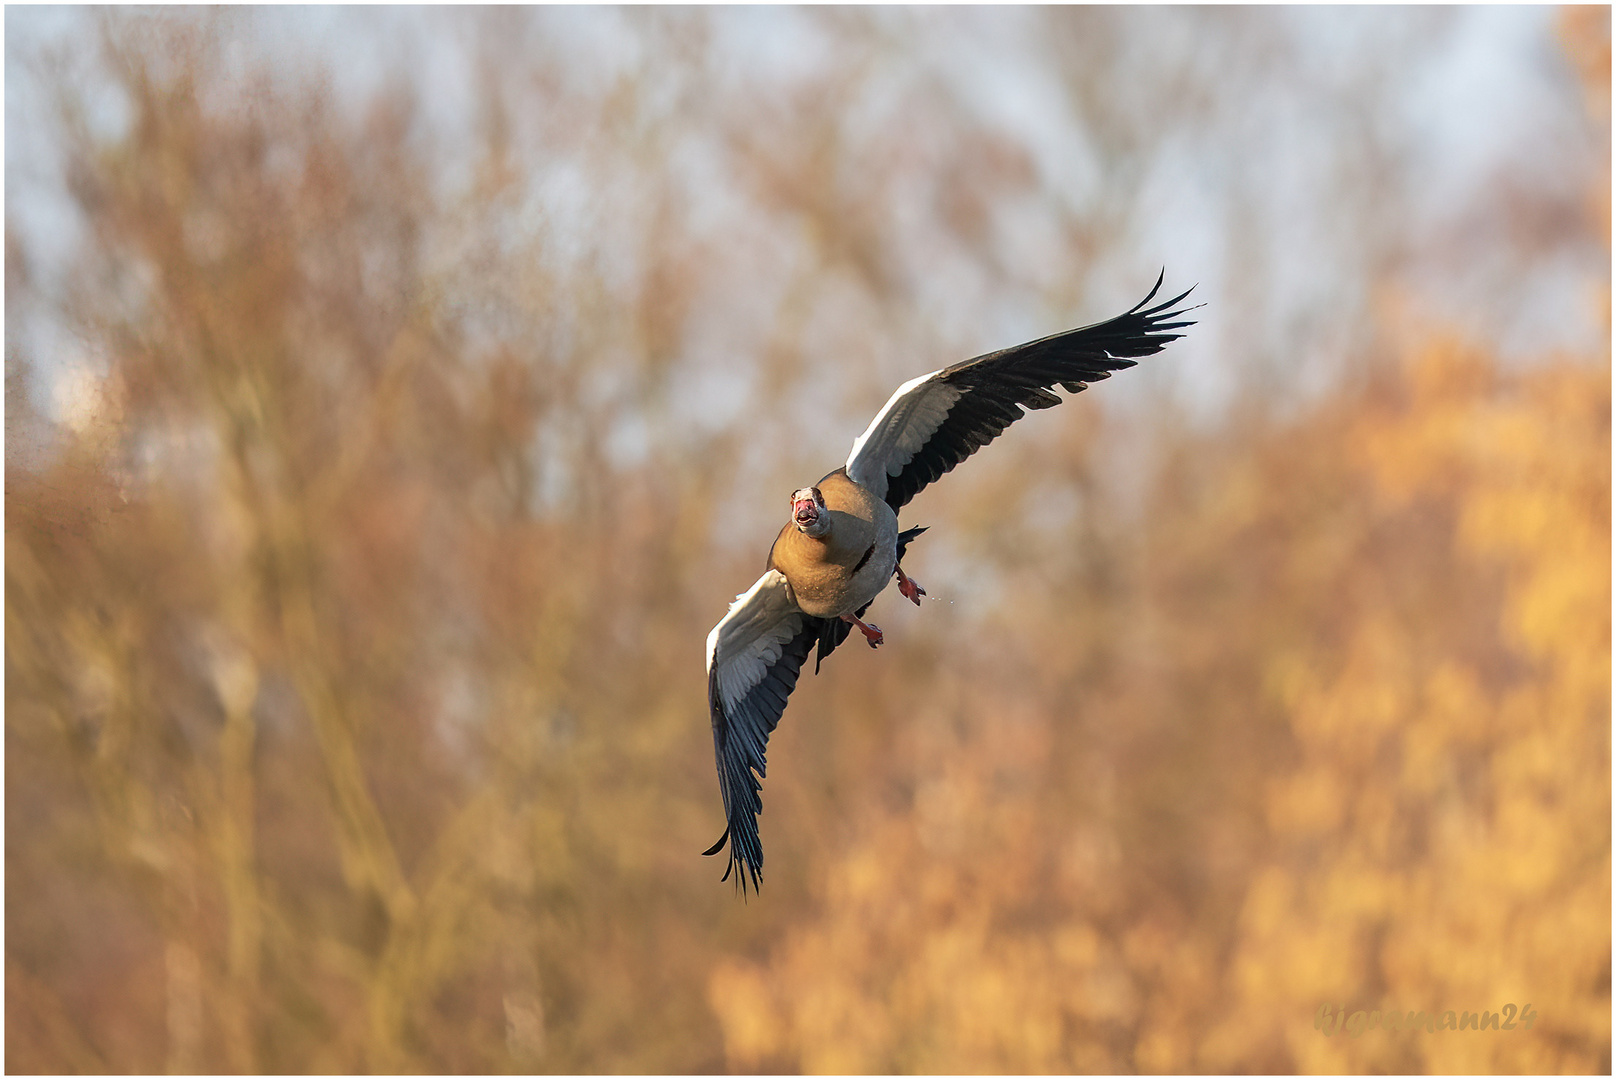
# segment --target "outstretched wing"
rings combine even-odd
[[[740,864],[739,881],[744,890],[748,873],[754,890],[759,886],[763,859],[756,818],[761,811],[761,778],[766,775],[765,753],[768,737],[777,724],[805,660],[822,633],[824,620],[804,614],[792,599],[783,574],[771,569],[731,605],[728,612],[707,638],[709,698],[718,773],[727,821],[725,833],[704,855],[717,854],[728,840],[731,852],[724,879]]]
[[[1149,308],[1162,283],[1162,278],[1136,307],[1116,318],[968,360],[902,384],[854,445],[846,464],[847,474],[898,510],[930,483],[988,443],[1023,414],[1021,407],[1044,410],[1063,400],[1052,389],[1058,384],[1072,394],[1120,369],[1135,366],[1135,358],[1151,355],[1182,335],[1168,332],[1194,323],[1176,320],[1185,309],[1173,310],[1192,290]]]

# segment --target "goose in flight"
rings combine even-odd
[[[900,568],[907,546],[924,528],[898,529],[897,512],[921,490],[995,438],[1026,409],[1046,409],[1062,402],[1054,386],[1076,393],[1182,336],[1171,331],[1194,324],[1176,320],[1188,310],[1176,308],[1191,291],[1149,307],[1163,283],[1161,276],[1145,300],[1119,317],[971,359],[911,380],[899,387],[855,443],[845,464],[816,483],[792,492],[790,517],[774,540],[764,574],[734,602],[706,639],[709,703],[726,828],[706,856],[731,846],[724,881],[739,866],[740,888],[760,886],[763,857],[757,826],[766,746],[809,654],[816,651],[815,669],[856,627],[873,648],[884,641],[880,628],[862,620],[869,606],[895,576],[901,594],[918,605],[924,590]]]

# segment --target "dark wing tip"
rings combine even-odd
[[[1138,312],[1148,304],[1156,296],[1162,285],[1165,277],[1165,266],[1163,266],[1159,274],[1157,281],[1145,298],[1138,303],[1135,307],[1125,314],[1133,314]],[[1169,301],[1168,304],[1170,304],[1177,301]]]
[[[1154,307],[1144,310],[1160,289],[1161,279],[1146,297],[1127,314],[1138,314],[1153,321],[1174,318],[1188,311],[1207,306],[1203,303],[1195,305],[1190,308],[1169,312],[1168,309],[1173,308],[1184,300],[1198,287],[1198,282],[1176,296],[1161,302]],[[1157,328],[1161,328],[1158,321]]]
[[[715,844],[701,853],[705,857],[710,857],[719,853],[728,841],[730,836],[730,830],[727,825],[724,832]]]
[[[1165,266],[1159,273],[1157,281],[1147,295],[1124,315],[1142,314],[1148,317],[1153,316],[1181,302],[1197,287],[1198,283],[1192,286],[1173,298],[1162,302],[1148,311],[1143,310],[1153,300],[1160,290],[1164,282],[1165,274]]]
[[[727,881],[740,865],[742,871],[736,875],[738,885],[742,893],[746,894],[748,875],[751,880],[751,891],[760,893],[761,881],[761,867],[748,854],[737,849],[735,845],[731,843],[728,862],[720,881]],[[705,858],[718,855],[731,838],[732,826],[727,826],[723,834],[716,843],[702,853]]]

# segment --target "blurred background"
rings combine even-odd
[[[1610,1071],[1610,9],[9,9],[6,24],[6,1055],[9,1072],[1147,1072],[1170,1071]],[[905,522],[932,526],[907,561],[934,598],[917,611],[890,593],[874,609],[889,645],[844,649],[798,689],[770,748],[764,892],[744,903],[701,852],[723,829],[705,701],[704,635],[756,576],[792,489],[829,471],[898,382],[962,358],[1117,314],[1141,299],[1161,270],[1205,305],[1185,340],[1057,410],[1034,415],[909,506]],[[1493,1010],[1533,1007],[1531,1031],[1323,1035],[1314,1016],[1331,1010]]]

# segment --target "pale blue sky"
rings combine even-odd
[[[1493,6],[1449,8],[1261,8],[1241,12],[1256,28],[1245,36],[1210,42],[1198,12],[1168,8],[1119,10],[1118,107],[1146,109],[1172,80],[1209,100],[1204,127],[1173,132],[1153,151],[1141,183],[1150,212],[1131,223],[1126,262],[1109,267],[1079,308],[1098,317],[1127,302],[1163,263],[1173,283],[1199,282],[1204,328],[1181,347],[1196,355],[1173,376],[1192,408],[1217,410],[1238,384],[1229,372],[1243,363],[1281,364],[1299,339],[1321,356],[1346,354],[1368,303],[1351,262],[1398,248],[1407,284],[1435,318],[1464,324],[1513,353],[1541,353],[1543,344],[1585,345],[1602,332],[1577,284],[1597,265],[1598,251],[1565,249],[1524,264],[1489,235],[1489,201],[1500,185],[1530,192],[1585,185],[1600,165],[1554,33],[1555,8]],[[851,142],[880,131],[918,88],[933,88],[1028,149],[1044,188],[1082,212],[1114,182],[1046,47],[1044,13],[1028,8],[898,8],[880,10],[879,74],[865,79],[845,118]],[[456,137],[475,123],[480,29],[465,8],[235,8],[229,65],[266,57],[288,86],[321,74],[354,110],[392,79],[414,85],[443,153],[441,182],[451,190],[467,180]],[[33,59],[59,48],[87,92],[91,128],[111,138],[128,122],[128,107],[99,83],[85,47],[90,17],[84,8],[13,7],[6,11],[6,171],[8,223],[48,289],[67,272],[66,255],[85,238],[63,184]],[[521,13],[511,62],[545,67],[563,95],[605,95],[620,75],[643,64],[673,101],[689,81],[672,67],[646,9],[567,7]],[[792,8],[710,9],[705,93],[783,94],[847,60],[815,14]],[[931,242],[924,219],[892,226],[915,246],[915,306],[949,338],[977,340],[984,349],[1051,330],[1046,289],[1006,287],[975,261]],[[529,160],[534,216],[544,216],[557,260],[588,258],[630,274],[638,244],[632,215],[619,215],[579,161],[535,152]],[[698,126],[666,163],[670,181],[686,184],[698,229],[743,229],[745,211]],[[9,339],[52,380],[89,359],[46,317],[12,329]],[[1000,208],[1001,243],[1025,264],[1051,259],[1043,213],[1033,204]],[[1342,142],[1366,134],[1398,155],[1393,189],[1377,194],[1356,188]],[[794,257],[788,245],[735,269],[763,297],[778,291]],[[748,396],[731,363],[723,376],[693,368],[689,392],[742,409]],[[692,349],[724,355],[749,348],[750,337],[727,325],[692,327]],[[1358,198],[1396,204],[1391,236],[1374,236]],[[1255,77],[1242,69],[1246,50],[1266,45],[1284,54]],[[929,360],[896,356],[884,382]],[[1324,362],[1296,379],[1329,380],[1332,368]],[[1363,73],[1378,63],[1390,66],[1366,91]],[[1234,279],[1248,265],[1260,280]],[[758,239],[765,253],[779,238]]]

